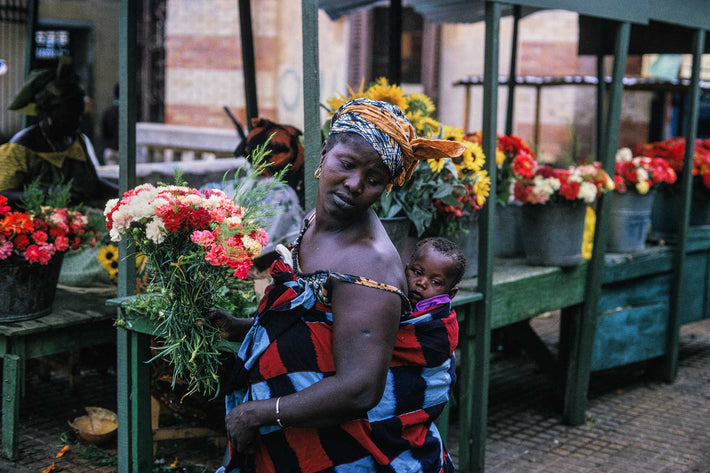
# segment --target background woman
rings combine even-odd
[[[238,365],[228,386],[237,390],[227,397],[227,426],[232,457],[223,470],[325,473],[338,465],[345,471],[441,472],[454,470],[433,422],[448,400],[452,354],[457,338],[456,320],[410,320],[405,278],[400,258],[371,206],[389,186],[406,183],[420,159],[460,155],[464,148],[457,142],[416,138],[413,128],[399,108],[384,102],[358,99],[345,103],[333,116],[329,137],[322,149],[318,171],[319,187],[315,210],[309,214],[292,252],[280,247],[281,257],[271,267],[272,282],[261,301],[254,323],[241,346]],[[244,329],[247,321],[230,319],[232,336]],[[417,337],[424,329],[429,337]]]

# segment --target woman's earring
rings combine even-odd
[[[314,178],[317,180],[319,180],[321,176],[322,170],[321,166],[319,165],[315,171],[314,174]]]

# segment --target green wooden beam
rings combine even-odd
[[[25,37],[26,38],[25,51],[25,61],[24,74],[26,78],[32,70],[35,58],[34,38],[37,27],[38,11],[38,6],[39,0],[29,0],[27,4],[27,11]],[[22,128],[28,127],[28,115],[22,114],[21,121]]]
[[[18,355],[10,354],[3,355],[3,383],[2,392],[3,396],[2,403],[2,454],[11,461],[16,459],[17,455],[17,432],[19,413],[20,391],[20,382],[17,381],[21,377],[22,361]]]
[[[130,391],[131,395],[131,431],[132,473],[142,473],[152,471],[153,463],[153,447],[151,417],[150,386],[150,366],[148,362],[150,355],[149,345],[150,335],[129,332],[130,337],[131,379]]]
[[[254,46],[252,31],[251,0],[239,0],[240,33],[242,54],[242,65],[244,73],[244,87],[246,107],[246,125],[248,130],[252,130],[252,118],[258,117],[258,108]]]
[[[649,17],[660,22],[675,24],[693,28],[707,29],[710,24],[710,10],[707,0],[650,0],[649,11]]]
[[[592,1],[586,0],[486,0],[488,1],[527,6],[538,8],[567,10],[584,15],[606,18],[619,21],[642,23],[648,22],[649,0],[634,0],[632,8],[627,2],[623,2],[616,0],[596,0]],[[675,3],[668,0],[658,0],[670,3]],[[678,5],[682,2],[674,2]],[[705,1],[703,0],[693,0],[696,1]]]
[[[302,0],[303,65],[304,124],[304,137],[305,159],[304,169],[305,175],[305,205],[307,210],[315,207],[317,188],[317,182],[312,176],[318,165],[321,146],[321,139],[319,83],[318,25],[318,0]]]
[[[699,29],[695,31],[693,46],[693,58],[691,84],[688,95],[690,99],[689,110],[685,118],[686,124],[684,164],[681,177],[683,198],[683,210],[681,215],[680,226],[676,250],[673,281],[668,322],[666,352],[661,367],[661,377],[668,382],[672,382],[677,377],[680,320],[683,303],[683,299],[686,259],[686,252],[692,195],[692,171],[694,163],[695,140],[697,136],[697,127],[699,107],[699,89],[701,60],[705,45],[705,30]]]
[[[614,196],[610,193],[603,196],[598,200],[593,252],[589,265],[582,315],[578,336],[579,346],[570,355],[567,379],[568,379],[563,418],[568,424],[577,425],[584,423],[591,364],[592,348],[603,278],[607,235],[610,218],[610,199]],[[609,101],[602,152],[599,158],[603,167],[611,176],[614,172],[614,162],[618,140],[623,92],[622,80],[625,71],[630,33],[630,24],[626,22],[616,24],[614,60],[612,78],[609,95]]]
[[[516,78],[517,74],[517,62],[518,40],[519,22],[521,15],[521,8],[518,4],[513,6],[513,26],[511,42],[511,49],[508,80],[508,88],[506,110],[506,115],[505,134],[509,135],[513,134],[514,111]]]

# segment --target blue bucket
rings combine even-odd
[[[612,192],[610,224],[607,242],[607,252],[618,253],[637,253],[644,250],[646,240],[651,224],[651,215],[654,202],[654,193],[640,194],[629,189],[626,193]]]

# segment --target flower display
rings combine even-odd
[[[518,155],[513,161],[512,166],[515,172],[515,176],[512,181],[514,199],[524,204],[545,204],[549,202],[575,201],[580,200],[588,204],[593,203],[601,194],[614,189],[614,182],[602,168],[600,163],[584,164],[572,166],[566,169],[554,168],[548,165],[540,165],[530,156]]]
[[[462,129],[445,125],[432,117],[436,109],[430,98],[421,92],[406,94],[402,88],[394,84],[389,84],[385,78],[379,78],[365,90],[364,82],[356,92],[348,86],[349,96],[339,94],[326,100],[327,108],[331,114],[346,101],[361,97],[388,102],[400,107],[414,127],[418,136],[459,141],[464,143],[466,149],[461,157],[453,158],[433,159],[420,163],[410,180],[404,185],[384,193],[374,207],[380,217],[387,218],[406,216],[410,221],[417,236],[426,234],[455,235],[460,231],[462,218],[473,214],[485,204],[490,192],[490,179],[486,171],[482,169],[486,159],[479,141],[466,138]],[[329,127],[329,119],[324,126],[324,133]]]
[[[12,211],[5,196],[0,195],[0,260],[4,260],[13,255],[21,256],[31,264],[47,265],[55,253],[95,246],[100,234],[89,225],[89,218],[77,210],[67,208],[68,199],[59,198],[60,202],[52,201],[51,196],[46,200],[42,191],[36,186],[25,189],[26,194],[42,194],[30,198],[34,203],[24,211]]]
[[[219,388],[218,368],[220,364],[219,352],[231,349],[229,344],[219,338],[219,331],[210,324],[204,323],[204,315],[214,307],[238,313],[242,308],[234,299],[242,299],[241,293],[235,294],[236,280],[244,280],[268,239],[261,223],[262,216],[268,215],[267,209],[260,208],[255,202],[263,201],[272,187],[266,186],[243,192],[238,189],[234,200],[220,190],[212,189],[200,190],[189,187],[176,175],[176,185],[142,184],[128,191],[120,198],[107,202],[105,210],[106,226],[113,243],[127,237],[146,258],[146,269],[151,282],[145,293],[127,306],[128,314],[148,315],[155,325],[154,337],[161,342],[157,356],[166,359],[173,368],[173,382],[179,378],[189,384],[188,393],[215,394]],[[264,159],[265,149],[263,144],[252,153],[252,168],[249,175],[254,177],[267,165]],[[273,182],[281,182],[283,171],[275,175]]]
[[[660,158],[655,158],[643,156],[638,156],[634,157],[630,148],[620,148],[616,154],[614,182],[616,192],[624,193],[629,189],[633,189],[642,195],[647,193],[653,188],[663,184],[673,184],[677,177],[676,173],[667,160]]]
[[[677,173],[682,172],[685,149],[685,138],[681,137],[673,137],[664,141],[654,142],[639,145],[632,147],[632,152],[634,156],[645,156],[653,158],[659,158],[667,161],[672,169]],[[695,143],[694,160],[692,172],[696,184],[706,190],[710,189],[710,139],[697,139]]]
[[[532,168],[528,166],[535,161],[535,154],[531,147],[521,138],[515,135],[510,135],[498,134],[496,142],[496,165],[497,169],[496,178],[496,200],[501,204],[506,205],[512,199],[512,182],[515,175],[521,175],[525,177],[532,177]],[[480,144],[482,143],[482,135],[481,131],[465,135],[465,140]]]

